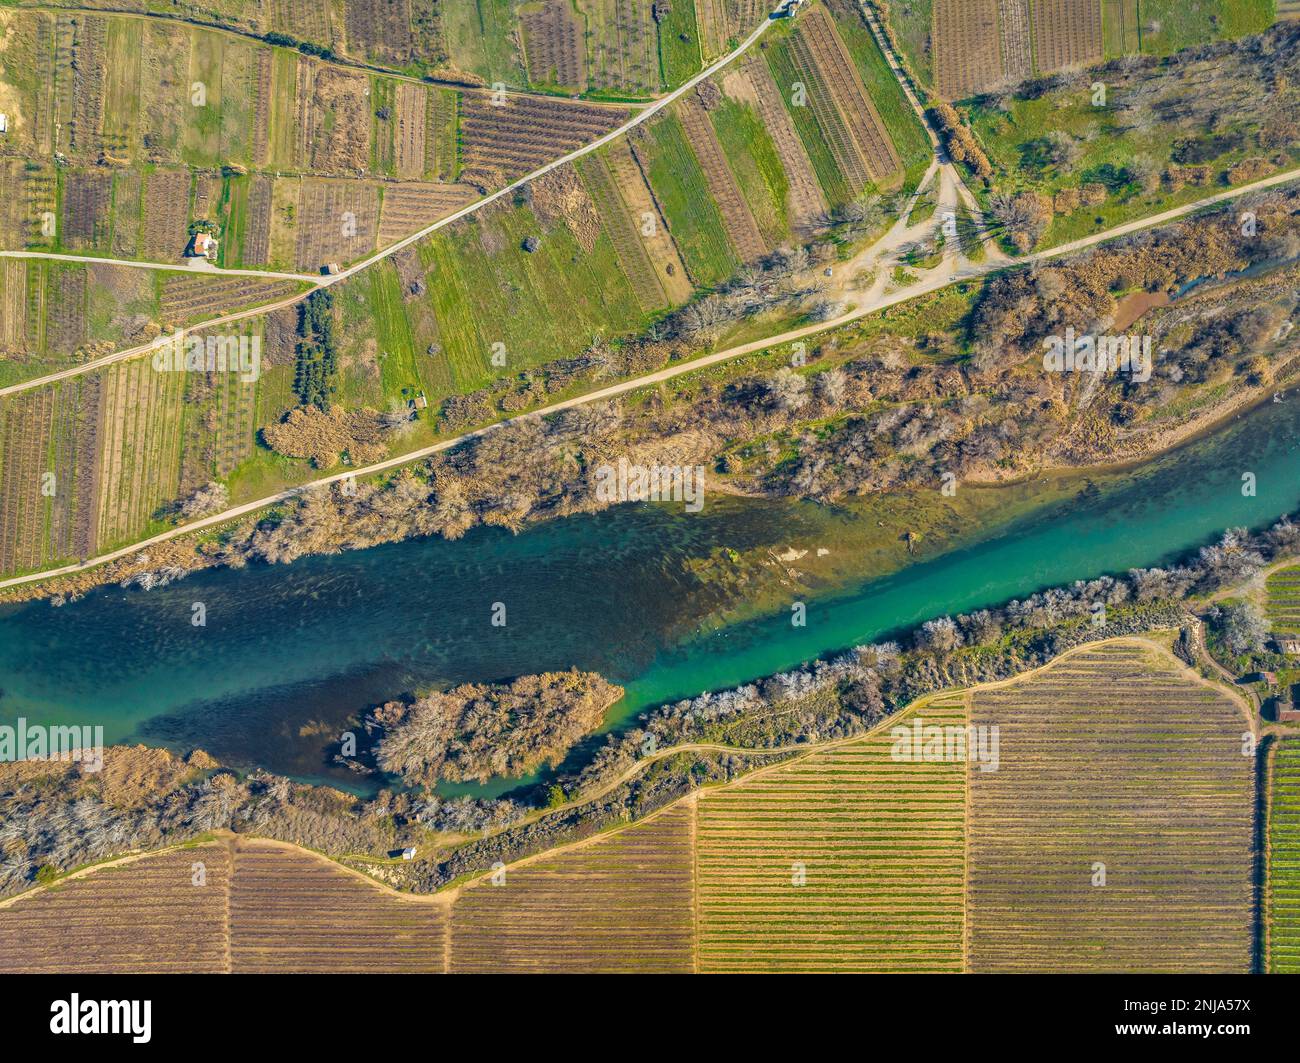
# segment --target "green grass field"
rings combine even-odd
[[[703,65],[700,49],[699,37],[693,0],[673,0],[670,9],[658,27],[661,74],[665,88],[672,88],[687,80],[701,69]]]
[[[415,343],[412,334],[411,324],[403,305],[399,275],[391,261],[383,261],[369,271],[369,306],[372,316],[371,320],[379,347],[378,355],[383,395],[387,398],[398,396],[407,388],[419,390],[424,386],[417,363]]]
[[[223,56],[226,41],[222,35],[211,33],[192,33],[187,86],[191,86],[186,113],[188,118],[183,131],[181,158],[189,164],[196,166],[220,166],[224,160],[222,156],[223,97],[222,90]],[[200,106],[195,104],[196,85],[202,87],[204,103]]]
[[[272,57],[272,84],[270,108],[269,155],[268,164],[273,167],[292,168],[295,162],[294,151],[296,124],[295,114],[297,93],[296,80],[298,57],[296,52],[281,48],[275,48]]]
[[[756,111],[750,105],[725,98],[722,105],[710,114],[711,121],[741,190],[760,230],[770,244],[777,245],[790,237],[786,200],[789,182],[772,139]]]
[[[1276,10],[1274,0],[1140,0],[1139,7],[1142,30],[1142,51],[1146,54],[1167,55],[1185,48],[1221,39],[1229,39],[1261,32],[1274,22]],[[1150,26],[1159,22],[1159,32],[1151,32]]]
[[[741,265],[727,236],[721,215],[709,195],[705,179],[678,119],[669,113],[648,123],[648,134],[636,149],[648,156],[647,177],[667,219],[668,226],[691,276],[699,287],[712,287],[729,278]]]
[[[932,28],[932,0],[910,0],[905,3],[891,3],[888,20],[898,47],[902,51],[904,60],[915,77],[925,86],[931,85],[933,76],[930,43]]]
[[[443,35],[452,65],[459,69],[479,76],[487,83],[500,82],[513,87],[527,87],[528,81],[512,36],[516,33],[515,4],[510,0],[467,0],[463,2],[439,6]]]

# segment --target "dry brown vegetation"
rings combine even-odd
[[[466,684],[410,702],[393,701],[375,710],[367,719],[368,727],[377,727],[382,735],[377,748],[377,762],[388,773],[401,775],[409,784],[431,787],[439,780],[483,782],[493,776],[524,777],[543,764],[555,764],[583,737],[600,725],[608,708],[624,694],[622,688],[609,683],[596,673],[582,673],[575,670],[523,676],[508,684]]]

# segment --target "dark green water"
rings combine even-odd
[[[758,617],[708,630],[710,616],[737,605],[733,594],[693,575],[689,563],[725,547],[736,549],[849,540],[855,521],[876,521],[870,506],[848,513],[808,505],[749,501],[708,504],[700,515],[637,504],[544,525],[518,535],[483,529],[458,542],[421,540],[280,566],[204,572],[152,593],[105,588],[61,609],[38,603],[0,608],[0,722],[100,723],[109,742],[131,739],[183,748],[202,747],[232,766],[259,765],[311,779],[353,780],[325,763],[324,747],[358,710],[413,689],[575,666],[598,671],[627,687],[627,696],[611,715],[610,726],[648,705],[742,682],[943,614],[992,604],[1058,583],[1168,561],[1234,525],[1261,526],[1300,506],[1300,396],[1250,413],[1226,429],[1138,469],[1077,479],[1068,495],[1008,521],[994,519],[949,540],[963,544],[944,552],[928,537],[915,564],[886,576],[863,570],[850,588],[835,585],[809,597],[806,627],[791,626],[789,604],[767,601]],[[1242,496],[1242,473],[1256,474],[1257,496]],[[191,625],[193,602],[207,606],[207,626]],[[490,624],[494,602],[506,604],[506,626]],[[476,791],[501,792],[505,783]]]

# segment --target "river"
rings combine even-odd
[[[963,487],[936,509],[937,491],[840,507],[757,500],[711,500],[698,515],[663,506],[631,505],[536,526],[518,534],[480,528],[459,541],[417,540],[285,565],[209,570],[153,592],[106,587],[60,608],[39,601],[0,608],[0,723],[102,724],[107,743],[131,740],[183,749],[202,747],[233,767],[254,766],[357,788],[357,777],[328,763],[326,747],[365,708],[406,692],[574,666],[599,671],[628,690],[605,724],[614,727],[648,705],[746,681],[944,614],[1001,602],[1054,584],[1166,562],[1235,525],[1262,526],[1300,506],[1300,395],[1247,413],[1225,428],[1136,469],[1112,470],[1003,487]],[[910,559],[898,531],[921,523],[928,530]],[[791,578],[770,552],[806,550]],[[517,784],[498,779],[473,793],[500,793]],[[806,626],[794,626],[790,605],[806,603]],[[1242,475],[1255,475],[1256,494],[1242,494]],[[498,602],[506,609],[504,626],[491,623]],[[205,610],[205,624],[194,624],[196,602]]]

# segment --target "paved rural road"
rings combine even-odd
[[[771,23],[767,18],[733,51],[722,57],[678,88],[643,108],[630,120],[594,141],[549,163],[493,193],[435,222],[344,270],[334,275],[322,276],[270,273],[260,274],[253,271],[219,271],[215,268],[195,272],[226,272],[241,276],[266,276],[310,281],[319,289],[338,283],[414,244],[436,231],[474,213],[512,193],[535,179],[588,154],[611,142],[650,118],[745,52],[767,31]],[[0,397],[25,391],[155,351],[169,336],[154,341],[85,362],[75,366],[31,380],[0,388]],[[239,311],[203,322],[193,328],[206,331],[225,326],[247,318],[296,304],[311,293],[302,293],[279,302]],[[96,261],[119,265],[141,265],[112,259],[96,259],[40,253],[2,252],[7,257],[51,257],[80,262]],[[146,268],[184,268],[151,265]]]
[[[609,399],[735,358],[811,337],[944,287],[1007,267],[991,263],[969,263],[955,272],[945,273],[869,302],[840,317],[734,347],[530,411],[482,428],[373,464],[329,476],[243,504],[80,563],[0,580],[0,589],[80,572],[124,557],[175,538],[214,527],[297,496],[310,489],[385,472],[463,444],[525,417],[541,417],[591,402]],[[1300,167],[1241,187],[1014,261],[1017,267],[1073,253],[1149,227],[1159,225],[1246,194],[1300,179]]]

